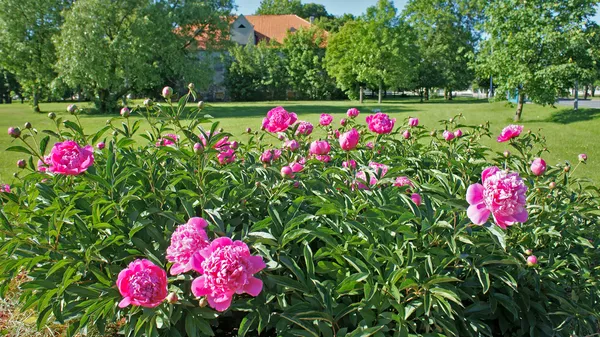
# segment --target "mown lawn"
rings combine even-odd
[[[248,127],[258,131],[262,119],[269,109],[278,105],[284,106],[287,110],[296,112],[300,118],[318,124],[319,115],[326,112],[334,115],[336,124],[345,114],[346,110],[351,107],[357,107],[361,112],[360,120],[364,121],[364,116],[373,109],[380,109],[398,119],[398,123],[409,116],[418,117],[421,124],[430,129],[440,128],[440,122],[462,112],[466,119],[464,124],[478,124],[489,121],[494,134],[499,133],[502,128],[510,122],[515,109],[504,102],[489,103],[485,100],[459,99],[449,102],[442,100],[434,100],[427,103],[420,103],[414,99],[398,99],[378,104],[374,101],[368,100],[362,105],[349,101],[303,101],[211,103],[204,111],[214,117],[226,131],[235,135],[242,141],[246,139],[242,132]],[[539,130],[546,136],[549,153],[544,156],[547,162],[552,165],[566,161],[576,163],[578,153],[588,153],[589,163],[578,168],[575,175],[589,177],[597,184],[600,180],[600,109],[581,109],[576,112],[564,107],[544,107],[528,103],[524,109],[522,122],[526,129]],[[52,122],[47,118],[47,113],[51,111],[66,118],[71,118],[65,110],[67,103],[49,103],[41,104],[42,114],[33,113],[28,105],[17,103],[9,105],[0,105],[0,126],[4,131],[10,126],[21,126],[29,120],[37,130],[53,128]],[[22,154],[4,151],[10,145],[12,140],[5,132],[0,138],[0,153],[2,157],[0,164],[0,182],[9,183],[13,181],[12,173],[17,171],[16,160],[23,158]],[[80,117],[85,128],[94,130],[102,127],[111,115],[89,116],[84,115]],[[486,143],[498,152],[508,149],[507,145],[497,143],[493,138]]]

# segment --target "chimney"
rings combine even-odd
[[[309,21],[311,25],[315,23],[314,22],[315,17],[314,16],[310,16],[309,19]]]

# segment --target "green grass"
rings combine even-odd
[[[325,101],[242,102],[212,103],[204,111],[214,117],[226,131],[238,136],[242,140],[247,139],[241,134],[248,127],[258,131],[262,119],[269,109],[278,105],[284,106],[287,110],[296,112],[300,118],[317,124],[321,113],[329,113],[334,115],[336,124],[345,114],[346,110],[351,107],[357,107],[361,112],[360,120],[364,121],[364,116],[373,109],[380,109],[398,119],[398,125],[408,116],[419,117],[420,124],[430,129],[440,128],[439,121],[447,119],[461,112],[466,117],[465,124],[479,124],[489,120],[493,134],[498,134],[503,127],[512,122],[514,108],[503,102],[489,103],[485,100],[457,99],[451,102],[436,100],[426,103],[420,103],[414,99],[399,99],[385,102],[380,105],[368,99],[363,105],[349,101]],[[576,162],[578,153],[588,153],[588,164],[578,168],[576,175],[592,178],[595,183],[600,182],[600,109],[582,109],[574,111],[565,107],[544,107],[528,103],[524,108],[522,124],[528,129],[539,131],[546,136],[549,153],[544,155],[544,159],[552,165],[566,161]],[[52,111],[69,119],[66,109],[67,103],[49,103],[41,104],[42,114],[33,113],[29,106],[16,103],[9,105],[0,105],[0,125],[4,131],[10,126],[21,126],[28,121],[39,130],[52,128],[51,122],[47,117],[47,113]],[[11,183],[13,172],[17,171],[16,160],[23,158],[22,154],[4,151],[10,144],[12,140],[5,132],[0,139],[0,152],[2,159],[0,166],[0,182]],[[84,116],[80,117],[85,128],[92,130],[102,127],[110,116]],[[508,145],[497,143],[493,138],[486,143],[498,152],[508,149]]]

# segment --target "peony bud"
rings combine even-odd
[[[48,112],[48,118],[52,119],[53,121],[56,117],[56,114],[54,112],[50,112],[49,114]]]
[[[188,89],[190,90],[194,90],[195,88],[195,84],[193,83],[189,83],[188,85]]]
[[[203,149],[203,145],[200,143],[195,143],[193,147],[195,153],[197,154],[201,153]]]
[[[408,125],[411,127],[415,127],[418,126],[419,122],[419,120],[420,119],[416,118],[409,117],[408,121]]]
[[[409,139],[411,137],[411,133],[407,130],[405,130],[402,135],[404,138],[405,139]]]
[[[247,128],[246,131],[246,133],[251,133],[252,129],[251,131],[251,128]]]
[[[450,123],[453,123],[454,121],[453,117],[452,119],[451,117],[449,120]]]
[[[231,148],[235,150],[236,149],[239,147],[239,143],[236,141],[232,141],[230,147],[231,145]]]
[[[527,249],[526,251],[525,249],[525,254],[529,256],[530,255],[532,255],[532,250],[531,249]]]
[[[24,125],[25,130],[26,129],[30,129],[32,128],[32,124],[30,122],[26,122]]]
[[[432,137],[436,137],[436,132],[437,131],[433,130],[430,132],[430,136]]]
[[[461,137],[463,134],[462,130],[461,129],[457,129],[456,131],[455,129],[454,136],[457,138]]]
[[[103,142],[99,142],[98,144],[97,142],[97,146],[96,144],[97,149],[102,150],[105,148],[105,143]]]
[[[344,118],[343,117],[340,121],[340,123],[343,127],[344,126],[347,124],[347,120]]]
[[[422,199],[420,195],[416,193],[413,193],[411,196],[411,200],[418,206],[420,206],[422,202]]]
[[[26,164],[25,160],[21,159],[22,160],[18,160],[17,163],[17,167],[22,169],[25,168]]]
[[[507,158],[510,156],[510,152],[507,150],[503,152],[504,157]]]
[[[281,173],[282,177],[287,178],[293,178],[294,176],[292,169],[290,166],[285,166],[281,168]]]
[[[569,172],[570,170],[570,166],[566,165],[568,166],[565,166],[563,170],[565,171],[563,172]]]
[[[536,158],[531,165],[531,170],[534,175],[539,176],[543,174],[546,170],[546,162],[541,158]]]
[[[587,160],[587,155],[583,153],[581,154],[579,154],[578,158],[580,162],[586,162]]]
[[[166,298],[166,301],[171,304],[173,304],[177,302],[178,301],[178,297],[176,293],[175,292],[171,292]]]
[[[201,307],[202,308],[207,306],[208,304],[208,299],[207,301],[206,297],[202,297],[199,301],[199,307]]]
[[[74,104],[72,104],[67,107],[67,112],[69,112],[71,114],[75,114],[77,110],[77,106]]]
[[[293,185],[295,188],[299,188],[300,184],[298,181],[295,181]]]
[[[553,181],[549,183],[549,188],[552,189],[556,188],[556,183]]]
[[[205,105],[206,104],[202,101],[199,101],[198,104],[198,109],[200,110],[204,109]]]
[[[169,98],[173,95],[173,89],[171,87],[167,86],[162,89],[162,95],[163,97],[168,99]]]
[[[527,266],[532,267],[538,264],[538,260],[536,256],[534,255],[532,255],[527,257]]]
[[[128,118],[130,115],[130,109],[127,107],[123,107],[120,111],[120,115],[125,118]]]
[[[115,137],[118,136],[119,133],[117,131],[113,131],[112,135]]]
[[[19,138],[21,134],[21,130],[17,127],[9,127],[8,130],[8,135],[9,135],[14,138]]]
[[[153,106],[153,101],[150,99],[145,99],[143,103],[145,105],[143,106],[149,107]]]

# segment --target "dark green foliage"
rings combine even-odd
[[[198,141],[197,134],[218,128],[197,111],[182,120],[187,95],[172,109],[157,104],[153,110],[137,109],[151,124],[151,130],[139,130],[139,123],[116,117],[101,131],[82,131],[78,123],[57,121],[57,131],[45,131],[55,141],[72,138],[83,144],[106,141],[106,149],[95,152],[95,165],[79,177],[52,176],[37,172],[27,175],[11,194],[1,194],[3,206],[0,215],[0,278],[3,292],[13,276],[25,271],[30,280],[22,285],[22,306],[37,310],[40,325],[49,319],[69,323],[69,333],[94,324],[102,332],[107,323],[125,319],[123,331],[126,336],[202,336],[207,335],[270,336],[508,336],[589,335],[597,332],[600,302],[599,275],[600,243],[598,189],[570,176],[576,168],[551,167],[539,178],[527,173],[530,161],[544,153],[545,139],[534,133],[524,133],[512,143],[514,154],[507,158],[480,145],[481,138],[489,137],[488,125],[467,126],[460,116],[443,122],[450,131],[460,127],[466,134],[449,143],[431,134],[422,126],[411,129],[412,139],[401,139],[399,127],[390,135],[376,137],[352,121],[347,125],[363,131],[360,148],[347,154],[332,140],[332,162],[325,164],[312,159],[294,181],[280,178],[279,169],[299,156],[286,151],[272,167],[263,165],[257,158],[273,141],[268,134],[256,134],[238,148],[236,163],[219,166],[213,146],[226,132],[210,138],[205,151],[195,155],[190,146]],[[267,262],[267,268],[256,276],[264,281],[263,292],[256,298],[238,294],[229,310],[221,314],[199,304],[188,291],[194,274],[170,278],[169,289],[178,293],[180,302],[149,309],[115,307],[121,298],[115,286],[118,273],[134,258],[146,258],[166,268],[165,251],[174,228],[194,216],[203,216],[209,223],[209,237],[226,236],[243,241]],[[492,223],[475,227],[466,216],[465,188],[479,181],[482,170],[491,164],[519,172],[528,186],[529,222],[502,230]],[[373,160],[391,167],[372,190],[356,190],[351,187],[355,172],[340,168],[342,160],[355,159],[361,168]],[[177,147],[155,147],[156,139],[167,132],[176,132],[181,138]],[[416,185],[410,189],[391,186],[396,176],[408,176]],[[537,267],[527,268],[525,250],[531,249],[540,261]],[[408,196],[416,192],[423,196],[423,204],[417,207]],[[363,145],[369,141],[376,142],[373,151]],[[302,143],[301,153],[305,153],[309,144]],[[39,144],[41,155],[48,152]]]

